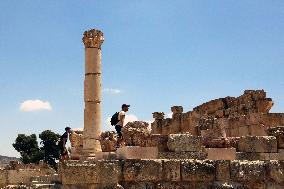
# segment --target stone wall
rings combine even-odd
[[[211,189],[236,188],[242,189],[271,188],[284,188],[284,161],[248,161],[210,160],[169,160],[165,159],[157,160],[137,160],[110,160],[86,162],[72,161],[66,162],[61,165],[60,171],[62,179],[62,186],[67,189],[72,188],[111,188],[140,189],[145,188],[156,189],[167,189],[171,188],[188,189],[213,188]]]
[[[154,121],[151,126],[152,130],[152,134],[162,134],[164,135],[182,133],[188,133],[199,136],[201,135],[206,137],[209,136],[212,138],[227,137],[237,137],[249,135],[256,136],[268,136],[267,130],[272,127],[275,127],[280,125],[284,125],[284,113],[269,113],[269,111],[273,105],[273,102],[271,98],[266,98],[266,93],[262,90],[246,90],[243,95],[236,97],[227,97],[214,100],[208,102],[196,107],[191,111],[183,113],[183,108],[180,106],[173,106],[171,109],[173,113],[172,118],[164,118],[164,112],[154,112],[153,115]]]
[[[0,170],[0,188],[1,188],[8,185],[18,185],[22,184],[29,185],[31,184],[31,177],[38,176],[40,176],[51,175],[55,173],[54,170],[48,169],[30,169],[24,168],[26,169],[10,170]]]
[[[41,162],[38,164],[23,164],[17,161],[10,161],[9,165],[4,168],[6,169],[1,169],[0,172],[0,187],[2,188],[3,186],[12,185],[16,185],[23,184],[27,185],[31,184],[31,177],[39,176],[54,175],[56,170],[49,168],[47,164],[43,162]]]

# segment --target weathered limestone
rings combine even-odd
[[[163,177],[162,161],[160,160],[126,160],[124,166],[124,174],[123,174],[125,182],[154,182],[161,181]]]
[[[82,40],[85,46],[85,70],[84,93],[85,108],[84,111],[84,137],[83,144],[84,156],[87,158],[94,158],[96,152],[102,151],[101,146],[99,140],[101,132],[101,46],[104,40],[103,33],[98,30],[93,29],[85,32]]]
[[[263,161],[232,161],[231,164],[231,179],[235,181],[243,182],[250,181],[250,182],[255,181],[264,181],[266,178],[265,162]]]
[[[162,134],[162,128],[164,116],[164,113],[162,112],[154,112],[153,114],[153,118],[155,119],[153,123],[151,125],[151,130],[152,128],[151,133],[154,134]]]
[[[219,181],[228,182],[230,179],[230,161],[228,160],[218,160],[220,161],[216,161],[216,180]]]
[[[210,182],[214,181],[215,177],[215,163],[212,161],[207,160],[203,161],[197,160],[182,160],[181,163],[181,171],[182,181],[204,182]]]
[[[151,134],[148,139],[146,145],[148,147],[157,147],[159,152],[169,151],[168,148],[167,144],[168,140],[168,135],[152,134]]]
[[[98,160],[94,161],[68,161],[61,164],[60,168],[61,176],[61,180],[62,184],[67,186],[70,185],[80,185],[98,184],[110,186],[116,186],[120,179],[121,175],[121,173],[120,162],[116,160]]]
[[[201,151],[201,137],[195,136],[193,136],[189,134],[170,134],[169,137],[167,144],[170,151],[177,152],[194,152]]]
[[[147,140],[149,138],[150,134],[149,125],[147,122],[139,121],[133,121],[135,122],[130,122],[125,125],[122,129],[122,133],[124,138],[125,145],[128,146],[146,146]]]
[[[213,100],[198,106],[191,111],[184,113],[181,106],[172,106],[173,115],[172,118],[165,119],[160,117],[158,112],[153,113],[154,117],[159,117],[152,125],[152,134],[166,134],[189,133],[193,135],[200,135],[202,130],[212,130],[214,133],[219,132],[222,137],[236,137],[249,135],[260,136],[267,136],[267,129],[279,125],[284,124],[284,115],[280,114],[268,113],[273,105],[273,102],[271,98],[266,98],[266,93],[262,90],[246,90],[243,95],[236,98],[234,97],[227,97]]]
[[[172,121],[171,126],[170,133],[179,133],[181,129],[180,127],[181,127],[182,116],[183,108],[182,106],[173,106],[172,108],[171,106],[172,116]]]
[[[114,152],[116,150],[115,147],[117,142],[116,133],[113,131],[105,131],[107,132],[102,132],[100,137],[100,141],[101,147],[103,152]]]
[[[265,152],[276,153],[277,151],[277,142],[276,137],[272,136],[266,136],[262,137],[258,136],[248,136],[244,137],[240,137],[238,144],[237,151],[242,152]]]
[[[284,160],[284,150],[280,149],[279,148],[277,153],[267,153],[259,152],[261,153],[255,152],[237,152],[236,155],[236,159],[239,160],[247,160],[251,161],[260,160]]]
[[[208,154],[207,159],[214,160],[235,160],[236,158],[236,149],[234,148],[206,148],[205,150],[207,153]]]
[[[79,130],[72,130],[72,133],[70,135],[71,151],[71,159],[74,160],[79,160],[81,157],[83,153],[83,131]]]
[[[158,154],[158,158],[161,159],[194,159],[203,160],[207,158],[207,153],[202,151],[198,152],[159,152]]]
[[[181,181],[180,163],[180,161],[176,160],[175,160],[163,160],[163,180],[166,181],[174,181],[176,182]]]
[[[21,185],[19,184],[31,185],[31,177],[35,177],[35,176],[39,177],[43,176],[52,177],[55,173],[55,171],[47,167],[40,165],[26,165],[20,164],[19,166],[15,167],[10,167],[14,169],[8,169],[0,170],[0,188],[1,188],[8,185]]]
[[[131,146],[123,146],[125,147],[118,148],[116,152],[118,160],[119,159],[157,159],[158,157],[158,148],[156,147],[149,147]]]
[[[277,138],[277,144],[279,149],[284,149],[284,126],[279,126],[277,127],[273,127],[268,130],[269,134],[269,135],[274,136]]]

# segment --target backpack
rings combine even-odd
[[[112,126],[114,126],[119,122],[118,115],[119,117],[119,112],[116,112],[111,118],[110,122]]]

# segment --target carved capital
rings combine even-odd
[[[102,44],[104,40],[103,34],[100,30],[90,29],[92,30],[85,31],[83,36],[82,40],[85,46],[85,48],[98,48],[100,49]]]
[[[156,120],[160,120],[164,119],[164,112],[153,112],[155,113],[151,113],[153,114],[153,118]]]
[[[172,109],[170,110],[174,113],[172,114],[182,113],[183,111],[183,107],[181,106],[174,106],[170,108]]]

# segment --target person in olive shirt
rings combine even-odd
[[[60,152],[61,156],[60,159],[61,161],[69,159],[68,152],[66,148],[66,144],[68,139],[68,135],[71,133],[71,129],[70,127],[66,127],[65,129],[65,133],[60,137],[60,141],[59,141],[58,145]]]

